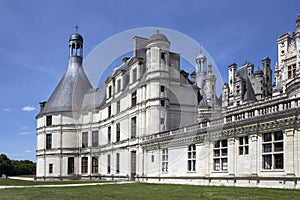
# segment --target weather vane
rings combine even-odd
[[[79,26],[77,25],[73,28],[75,28],[76,33],[78,33]]]

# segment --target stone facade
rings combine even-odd
[[[69,66],[66,73],[48,101],[41,103],[41,110],[37,117],[37,180],[96,179],[116,179],[166,183],[179,183],[209,185],[220,185],[266,187],[299,188],[300,168],[298,162],[300,154],[300,136],[299,132],[300,118],[300,78],[298,74],[299,63],[300,17],[296,19],[296,31],[292,34],[285,34],[278,39],[278,62],[275,67],[275,84],[272,85],[271,60],[267,57],[262,60],[262,69],[257,69],[254,73],[254,65],[248,62],[238,68],[236,64],[229,65],[228,83],[224,84],[221,97],[217,97],[215,89],[216,78],[212,71],[212,67],[207,61],[205,55],[201,54],[195,59],[197,69],[191,75],[180,69],[180,57],[178,53],[170,52],[170,42],[165,35],[158,32],[149,38],[133,37],[134,51],[132,58],[123,58],[123,64],[112,72],[101,87],[94,89],[86,77],[82,67],[82,59],[83,37],[76,33],[70,36]],[[282,51],[289,52],[283,56]]]

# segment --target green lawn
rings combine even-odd
[[[40,199],[73,199],[94,199],[113,200],[111,199],[122,200],[126,199],[135,200],[133,199],[141,200],[156,199],[154,200],[163,199],[181,200],[200,199],[241,199],[245,200],[247,199],[252,200],[256,199],[267,200],[280,200],[285,199],[289,200],[296,199],[300,199],[300,190],[267,189],[251,188],[225,187],[213,187],[182,185],[158,184],[133,183],[131,184],[105,185],[76,187],[54,188],[33,188],[11,189],[0,189],[0,199],[33,199],[31,200]]]
[[[22,180],[8,179],[0,179],[0,186],[22,186],[39,185],[51,185],[68,184],[73,184],[90,183],[108,182],[113,182],[111,181],[106,181],[88,180],[84,180],[66,181],[47,181],[43,182],[27,181]],[[0,195],[0,200],[1,200],[1,196]]]

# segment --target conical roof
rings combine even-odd
[[[69,60],[69,65],[67,71],[61,80],[42,110],[41,110],[40,114],[50,113],[50,112],[73,111],[77,111],[80,109],[84,95],[89,91],[92,87],[81,65],[81,62],[76,62]],[[75,57],[71,59],[82,59]]]

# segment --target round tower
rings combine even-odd
[[[204,80],[206,76],[207,72],[207,60],[205,55],[201,53],[196,57],[196,67],[197,85],[200,89],[201,96],[202,95],[204,94]]]

